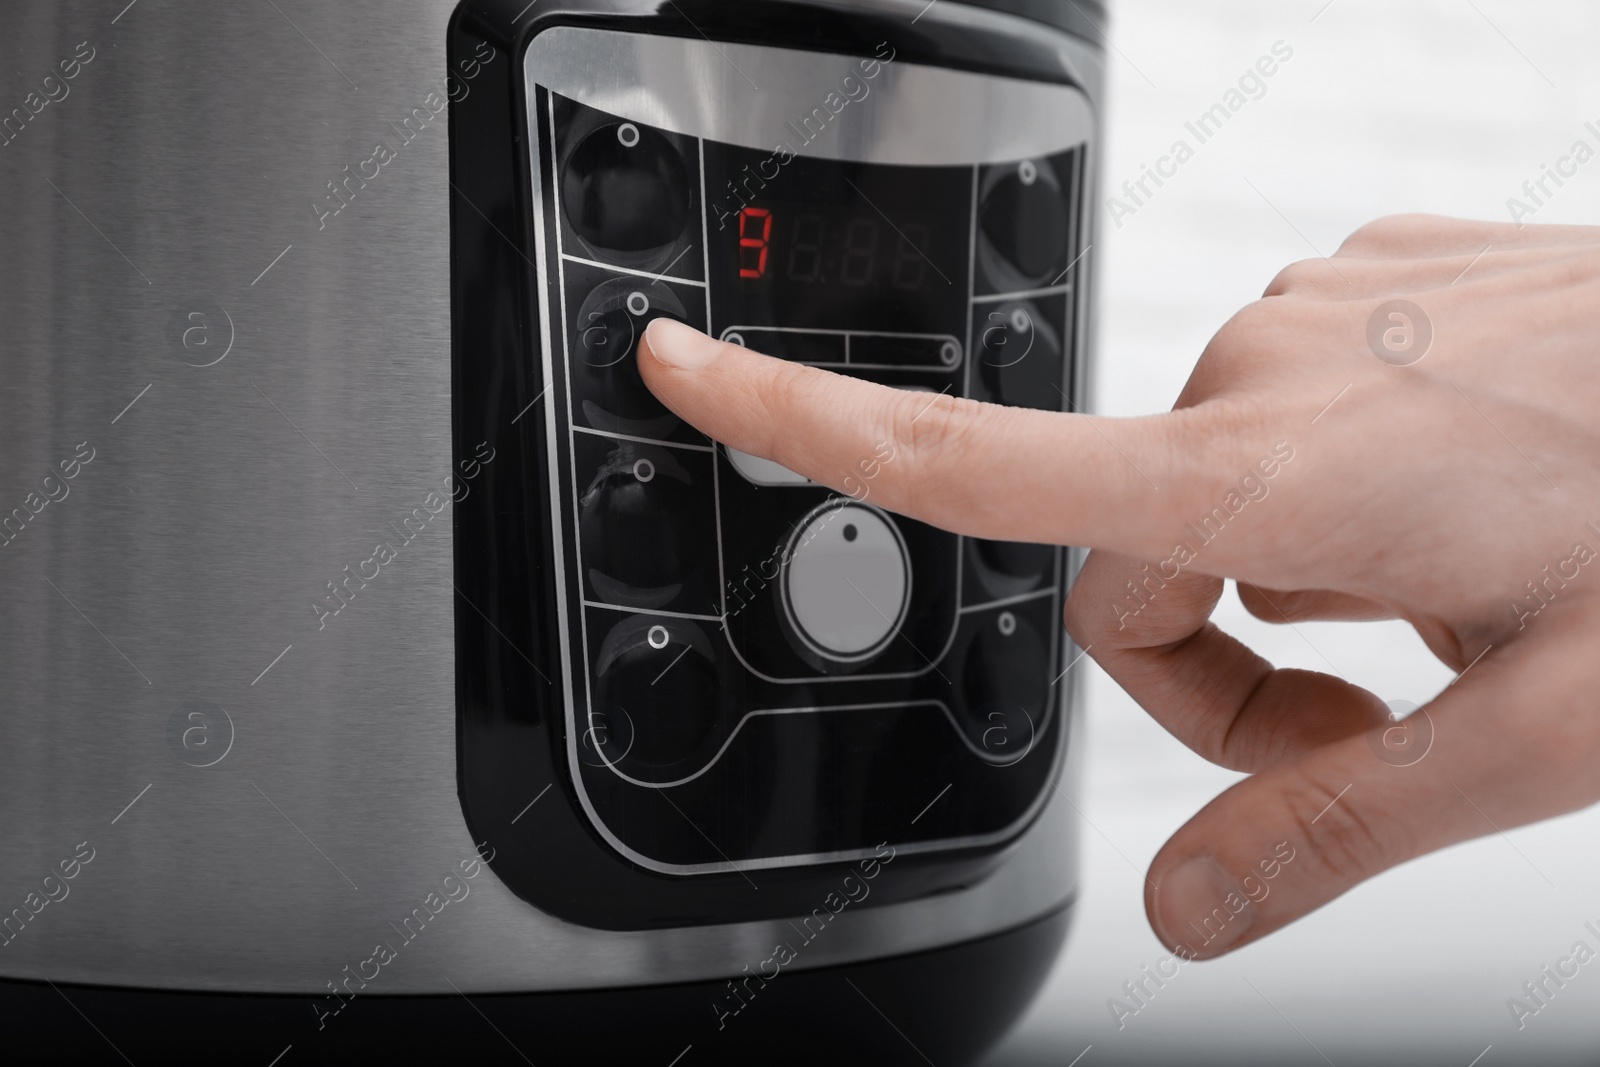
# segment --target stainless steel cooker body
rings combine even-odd
[[[451,107],[499,79],[552,85],[660,123],[689,116],[737,140],[738,115],[776,115],[791,99],[749,91],[734,66],[763,59],[758,44],[676,37],[677,58],[613,43],[578,65],[579,41],[533,56],[487,46],[474,68],[446,66],[447,1],[209,4],[144,0],[11,3],[0,17],[0,373],[0,924],[0,977],[156,989],[328,995],[360,972],[365,994],[551,991],[737,976],[793,932],[786,916],[624,929],[564,920],[522,898],[496,872],[497,850],[564,797],[545,780],[515,783],[528,804],[514,819],[468,823],[459,794],[456,625],[487,610],[457,590],[451,526],[492,467],[520,448],[521,423],[485,443],[470,468],[452,447],[451,214],[477,210],[451,192]],[[1074,738],[1054,784],[980,877],[955,891],[844,911],[797,963],[801,970],[925,950],[1013,928],[1063,907],[1075,890]],[[878,122],[840,152],[897,154],[977,142],[999,158],[1052,148],[1062,133],[1014,106],[1045,90],[1019,83],[1007,98],[994,79],[907,62],[888,66],[875,96]],[[897,0],[867,0],[841,8],[946,34],[1013,33],[1072,76],[1090,106],[1100,93],[1099,53],[1077,38],[991,10]],[[618,0],[585,11],[617,33],[658,14],[654,5]],[[510,649],[560,682],[567,667]],[[547,0],[524,17],[558,21]]]

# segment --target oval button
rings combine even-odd
[[[962,688],[966,706],[969,712],[992,705],[1001,704],[1022,709],[1029,718],[1035,720],[1042,715],[1049,690],[1049,650],[1037,630],[1025,619],[1009,611],[1002,611],[980,628],[974,636],[965,656]]]
[[[1002,303],[990,311],[979,335],[979,367],[980,379],[992,398],[1002,404],[1049,410],[1058,409],[1066,393],[1062,343],[1057,329],[1047,314],[1031,300]]]
[[[689,174],[675,147],[659,131],[629,123],[615,123],[596,128],[574,149],[563,170],[561,192],[569,223],[579,236],[602,249],[634,251],[667,245],[676,240],[687,226],[692,205]]]
[[[1036,628],[1025,617],[1011,611],[1001,611],[982,620],[964,656],[961,673],[962,715],[967,733],[985,759],[1003,766],[1018,762],[1030,752],[1042,723],[1050,688],[1048,646]]]
[[[604,602],[640,609],[664,608],[675,601],[698,570],[705,536],[700,495],[696,495],[693,476],[669,448],[618,440],[593,475],[579,499],[579,539],[587,574],[595,595]]]
[[[979,211],[980,230],[990,244],[1030,285],[1054,284],[1048,280],[1064,262],[1068,246],[1070,220],[1061,185],[1050,165],[1045,162],[1025,161],[1016,167],[1000,174],[984,192]]]
[[[670,767],[700,752],[718,720],[720,691],[713,643],[701,628],[688,620],[637,614],[618,623],[602,642],[596,661],[595,680],[596,714],[591,714],[592,726],[580,739],[580,760],[587,750],[595,751],[604,762],[632,770]]]
[[[596,412],[587,412],[600,430],[637,433],[649,422],[656,422],[656,433],[670,433],[678,421],[643,384],[634,357],[637,340],[652,319],[663,316],[686,322],[690,317],[676,294],[665,284],[640,278],[614,278],[599,285],[585,297],[572,323],[573,375],[581,394],[598,408]]]
[[[906,545],[890,517],[876,509],[861,504],[829,502],[811,513],[791,538],[782,590],[785,610],[797,634],[817,653],[831,659],[848,662],[864,660],[880,652],[902,625],[910,601],[911,575]]]
[[[997,600],[1019,595],[1035,589],[1046,576],[1054,563],[1056,550],[1053,546],[975,539],[970,542],[975,557],[974,576],[983,592]]]

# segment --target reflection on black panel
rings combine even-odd
[[[702,278],[698,158],[694,139],[618,118],[556,96],[558,185],[563,209],[559,218],[564,253],[607,264],[680,278]]]
[[[1044,588],[1054,577],[1054,565],[1058,551],[1054,546],[978,539],[969,539],[967,560],[969,577],[966,596],[970,602],[979,603],[1006,599]]]
[[[635,609],[666,609],[703,613],[716,587],[715,509],[709,454],[587,434],[575,435],[574,450],[579,472],[579,532],[587,599]]]
[[[1050,157],[980,167],[976,290],[979,294],[1020,292],[1064,284],[1078,244],[1077,219],[1081,192],[1083,151],[1080,147]]]

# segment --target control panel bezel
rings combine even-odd
[[[932,846],[935,851],[926,856],[911,857],[916,849],[906,850],[907,858],[892,884],[884,883],[882,900],[903,899],[908,896],[970,882],[999,859],[996,848],[1019,833],[1037,809],[1037,805],[1004,832],[979,841],[939,842]],[[666,889],[660,878],[646,877],[644,881],[622,877],[619,867],[617,882],[633,882],[638,892],[627,895],[637,906],[631,909],[608,906],[604,915],[588,914],[583,920],[608,926],[655,925],[660,921],[681,922],[686,918],[681,907],[673,914],[666,914],[674,905],[662,903],[681,895]],[[521,218],[514,220],[482,216],[528,267],[548,262],[538,243],[545,238],[543,217],[538,205],[519,195]],[[536,343],[529,347],[528,356],[535,360],[549,356],[554,347],[543,340],[557,325],[557,319],[547,304],[549,291],[535,271],[518,268],[524,288],[519,299],[525,302],[526,317],[518,332],[532,334]],[[538,89],[526,84],[508,86],[513,96],[512,121],[501,128],[512,130],[514,137],[527,137],[523,144],[527,169],[519,177],[522,191],[537,188],[540,161],[537,156],[539,142],[528,123],[535,116],[530,107],[537,98]],[[472,732],[473,717],[464,708],[462,721],[463,743],[462,793],[469,820],[475,823],[474,810],[482,812],[491,793],[490,784],[483,776],[472,777],[469,766],[473,759],[468,743],[468,734]],[[785,893],[765,895],[767,904],[745,908],[752,914],[781,914],[787,906],[779,898],[807,884],[815,885],[825,871],[819,867],[808,874],[805,870],[764,871],[762,889],[781,882]],[[839,41],[825,54],[789,48],[772,49],[773,56],[804,57],[813,69],[832,68],[856,55],[870,55],[872,50]],[[544,722],[543,732],[559,734],[556,723],[551,721],[562,709],[563,704],[570,709],[572,700],[563,692],[549,693],[535,699],[536,708],[505,710],[495,713],[511,719],[523,713],[528,718]],[[733,864],[729,863],[696,868],[688,881],[702,887],[742,885],[740,871],[758,869],[760,865]],[[533,564],[542,586],[555,594],[558,600],[570,593],[553,547],[546,543],[546,558]],[[1087,101],[1081,101],[1081,106],[1070,110],[1082,124],[1081,135],[1070,133],[1062,135],[1059,130],[1046,134],[1046,145],[1053,139],[1058,147],[1066,143],[1083,143],[1091,154],[1095,143]],[[919,43],[902,35],[894,40],[901,52],[895,66],[908,74],[920,69],[935,77],[952,73],[939,67],[917,65]],[[533,514],[526,515],[530,542],[549,538],[558,521],[559,508],[552,509],[550,501],[539,501],[538,512],[541,517],[536,523]],[[560,675],[538,683],[537,687],[564,690],[573,683],[567,665],[573,661],[565,648],[559,664],[540,659],[541,674]],[[998,83],[1022,87],[1036,103],[1035,94],[1045,89],[1058,90],[1073,83],[1069,72],[1063,71],[1056,83],[998,78],[990,79]],[[518,432],[537,435],[551,428],[540,408],[519,404],[517,413],[527,424]],[[530,376],[520,392],[525,400],[534,401],[550,382],[550,368],[547,363],[540,372]],[[559,801],[563,799],[581,808],[584,804],[581,781],[569,774],[565,781],[558,776],[554,782],[567,796],[550,799]],[[674,875],[668,882],[680,880],[687,871],[668,865],[654,865],[647,856],[627,856],[635,867],[636,874],[646,874],[638,868]],[[553,627],[547,622],[538,625],[544,636],[543,646],[559,645],[569,637],[569,627]],[[891,151],[906,152],[906,140],[877,138],[858,151],[866,156],[885,151],[885,145],[899,145]],[[548,906],[553,894],[539,892],[523,878],[512,881],[513,888],[544,906]],[[554,80],[546,65],[534,70],[534,55],[523,59],[531,82],[537,85]],[[1077,310],[1070,319],[1071,329],[1081,336],[1072,337],[1071,349],[1081,353],[1083,346],[1084,314]],[[683,36],[648,35],[647,39],[655,41],[669,40],[678,45],[701,48],[707,43]],[[1064,398],[1066,403],[1077,404],[1081,369],[1075,367],[1065,381],[1072,396]],[[660,100],[624,114],[635,116],[644,121],[662,119],[652,108],[660,108]],[[534,820],[540,806],[519,808],[516,813],[519,827]],[[526,444],[543,453],[543,463],[553,462],[554,452],[547,440],[541,449],[535,440],[525,440]],[[569,914],[582,913],[585,909],[573,905],[577,897],[570,891],[553,895],[564,896],[568,904],[564,910]],[[1085,285],[1072,286],[1069,298],[1079,308],[1085,301]],[[846,857],[830,856],[799,857],[801,863],[831,863]],[[474,604],[470,610],[487,619],[503,619],[503,612],[492,609],[484,611]],[[468,210],[483,215],[471,205],[458,202],[453,209],[458,215]],[[567,887],[584,883],[582,876],[565,879]],[[957,43],[954,35],[946,35],[944,45],[954,47]],[[529,737],[526,730],[516,729],[508,732],[518,737]],[[603,869],[607,864],[588,862],[589,870]],[[458,610],[458,617],[469,615],[469,609],[462,605]],[[739,912],[724,907],[716,914],[729,915]],[[525,471],[525,477],[544,473],[530,468]],[[452,116],[466,110],[458,101]],[[570,47],[561,50],[568,58],[576,54]],[[990,98],[983,109],[1000,107]],[[562,619],[568,618],[559,607],[553,614]],[[951,139],[946,129],[941,144],[948,144]],[[515,373],[526,374],[529,368],[512,368]],[[956,368],[956,374],[967,374],[967,367]],[[596,68],[591,66],[583,76],[588,78]],[[617,844],[611,841],[602,851],[608,851]],[[1028,131],[1024,136],[1035,137],[1038,131]],[[593,835],[597,828],[592,825],[586,829]],[[542,816],[546,821],[554,817],[547,812]],[[585,33],[606,32],[588,28]],[[1092,172],[1092,167],[1085,165],[1085,174]],[[604,829],[599,828],[599,836],[605,839]],[[537,46],[541,38],[536,36],[532,42]],[[465,192],[458,187],[456,191],[464,198]],[[535,488],[524,480],[529,492]],[[1081,201],[1087,205],[1089,198],[1086,194]],[[1009,152],[999,151],[1000,156],[1007,157]],[[537,762],[529,760],[530,771]],[[1088,225],[1086,213],[1081,225]],[[502,499],[502,509],[510,502]],[[1057,713],[1067,710],[1057,705]],[[727,896],[719,889],[716,896]],[[490,800],[497,807],[502,802]],[[1063,731],[1068,723],[1062,719]],[[540,610],[536,602],[532,610]],[[566,833],[570,845],[570,829]],[[527,337],[519,338],[525,345]],[[573,757],[569,746],[568,758]],[[533,793],[543,796],[536,788]]]

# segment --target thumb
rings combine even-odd
[[[1152,927],[1168,948],[1196,959],[1214,958],[1271,933],[1390,867],[1458,842],[1581,808],[1599,799],[1600,732],[1573,670],[1592,643],[1581,624],[1538,644],[1525,640],[1490,651],[1466,676],[1404,722],[1327,745],[1295,762],[1256,774],[1222,793],[1175,834],[1152,862],[1145,903]]]

